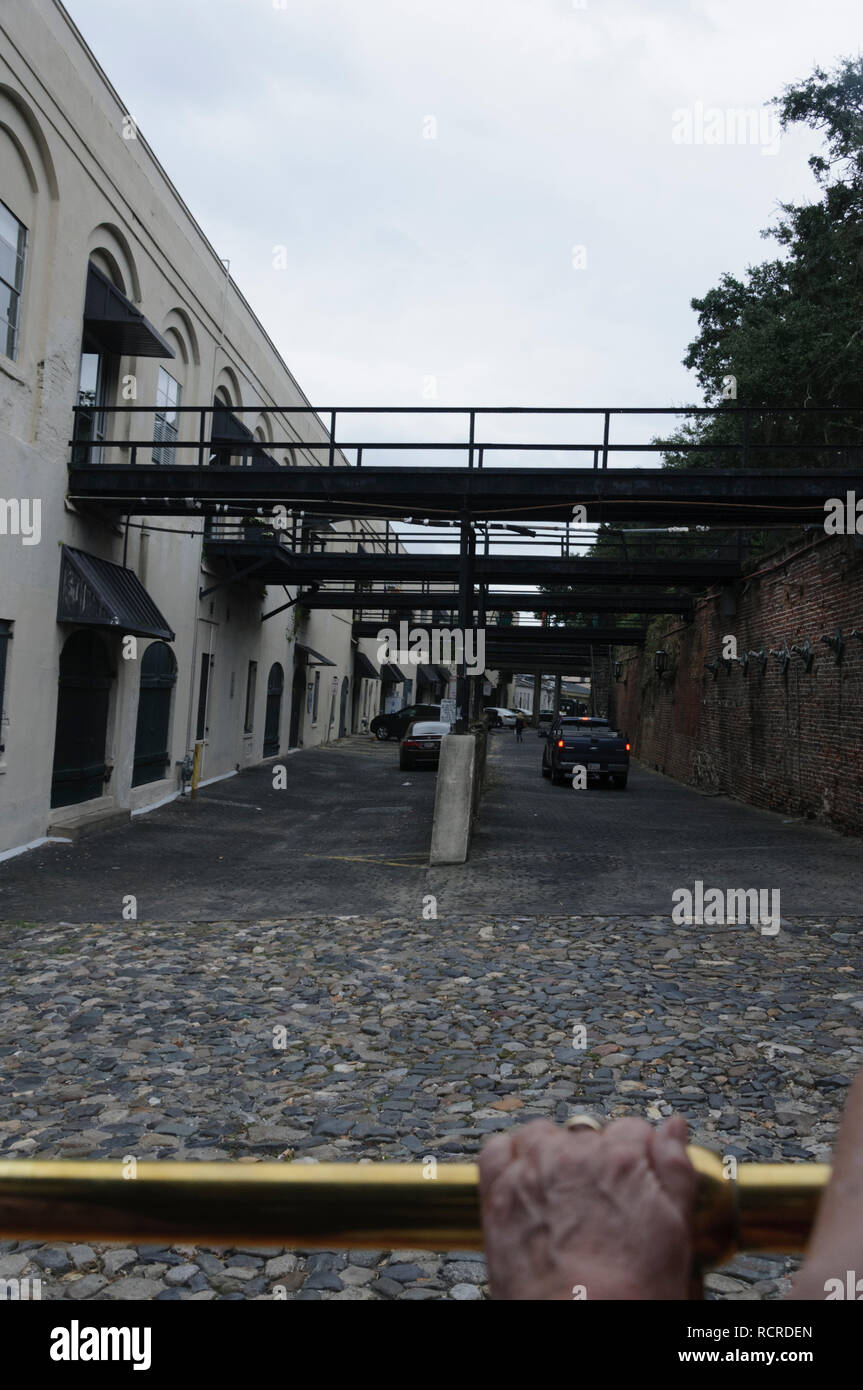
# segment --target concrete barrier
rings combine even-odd
[[[464,863],[467,857],[476,795],[475,765],[476,761],[476,737],[472,734],[461,735],[449,734],[442,741],[437,779],[430,858],[430,865],[439,865]]]

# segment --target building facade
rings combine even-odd
[[[317,416],[272,409],[309,406],[297,382],[179,196],[59,0],[6,0],[0,11],[0,852],[13,851],[91,820],[140,813],[179,793],[182,766],[199,740],[204,781],[364,728],[386,700],[411,698],[409,685],[382,681],[374,643],[353,640],[351,612],[283,607],[297,592],[224,577],[224,532],[214,518],[139,517],[122,522],[67,499],[67,467],[75,449],[88,458],[165,463],[196,447],[198,418],[183,406],[211,406],[206,435],[219,435],[231,462],[245,463],[251,450],[277,468],[322,461],[303,447],[327,437]],[[330,546],[372,549],[383,541],[374,522],[339,521],[328,526]],[[293,516],[290,521],[314,534],[315,519]]]

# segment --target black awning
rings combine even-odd
[[[429,684],[436,685],[440,683],[440,678],[435,668],[429,665],[424,665],[420,664],[418,667],[418,676],[423,679]]]
[[[335,666],[335,663],[305,644],[298,642],[295,645],[295,651],[305,658],[305,664],[309,666]]]
[[[115,629],[123,634],[157,638],[172,642],[176,636],[135,573],[124,567],[64,545],[62,549],[57,621],[91,627]]]
[[[440,680],[443,685],[447,686],[451,679],[451,673],[449,669],[439,665],[434,668],[438,674]]]
[[[391,663],[382,663],[381,672],[381,677],[383,681],[390,683],[402,683],[406,679],[399,667]]]
[[[107,352],[122,355],[174,359],[175,353],[167,342],[135,305],[128,300],[96,266],[90,263],[88,272],[85,301],[84,320],[86,332]]]
[[[378,680],[382,679],[380,672],[376,669],[369,657],[357,650],[354,654],[354,673],[356,677],[372,679]]]
[[[275,467],[279,467],[278,461],[266,452],[265,448],[255,437],[250,429],[226,406],[217,400],[214,404],[212,420],[211,443],[219,445],[229,443],[250,446],[244,451],[250,459]]]

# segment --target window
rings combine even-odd
[[[107,424],[104,408],[108,401],[109,391],[110,364],[102,353],[90,350],[85,346],[81,356],[77,402],[80,411],[76,414],[74,459],[79,465],[98,464],[102,461],[103,452],[100,446],[106,437]]]
[[[177,410],[181,403],[182,389],[180,383],[160,366],[157,385],[154,442],[152,457],[154,463],[161,465],[169,465],[175,462],[175,450],[173,446],[178,436],[178,418]]]
[[[0,201],[0,349],[9,359],[16,360],[18,352],[20,321],[20,303],[23,286],[27,235],[26,229],[4,204]]]
[[[8,620],[0,620],[0,758],[5,750],[5,727],[6,718],[4,704],[8,641],[12,638],[12,622]]]
[[[257,661],[249,661],[248,666],[244,725],[244,730],[247,735],[253,733],[257,670]]]

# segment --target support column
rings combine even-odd
[[[562,677],[560,673],[555,674],[554,695],[554,701],[553,706],[555,718],[560,714],[560,708],[562,684]]]
[[[542,674],[537,672],[534,676],[533,703],[533,707],[531,723],[534,728],[538,727],[542,687]]]
[[[473,533],[468,512],[463,512],[461,517],[459,571],[459,626],[463,635],[473,624]],[[470,714],[470,685],[463,653],[457,669],[457,720],[454,732],[458,734],[468,733]]]

